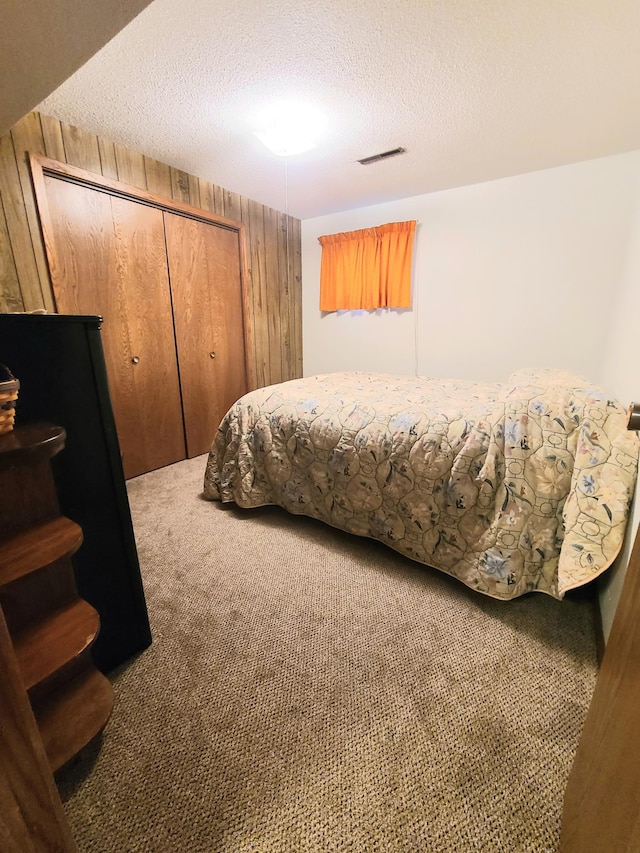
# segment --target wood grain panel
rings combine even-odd
[[[145,166],[143,155],[132,151],[116,143],[114,145],[117,168],[117,179],[121,182],[137,187],[147,189]]]
[[[248,305],[252,326],[251,351],[251,360],[253,364],[255,388],[262,387],[266,384],[264,380],[264,371],[260,367],[261,362],[259,346],[257,340],[261,331],[257,328],[259,315],[256,305],[256,293],[255,280],[252,265],[253,253],[252,249],[254,240],[252,232],[248,206],[249,200],[242,197],[240,207],[241,220],[245,231],[246,255],[245,259],[247,275],[250,285],[247,296]]]
[[[219,216],[225,216],[224,207],[224,189],[200,178],[198,182],[198,190],[200,198],[200,202],[199,206],[204,210],[209,210]],[[238,220],[241,217],[230,217]]]
[[[215,188],[213,184],[202,179],[199,179],[198,186],[199,206],[203,209],[213,212],[217,212],[215,208],[215,196],[214,192]],[[223,209],[220,213],[224,214]]]
[[[52,311],[54,306],[51,291],[47,262],[42,241],[36,238],[39,230],[39,224],[35,201],[33,197],[29,164],[29,153],[44,155],[45,149],[40,118],[37,113],[30,113],[12,128],[11,133],[23,198],[27,221],[30,233],[38,275],[40,285],[41,297],[47,310]]]
[[[247,239],[245,226],[240,222],[239,232],[240,266],[242,281],[242,301],[244,313],[245,360],[246,360],[248,390],[252,390],[258,387],[256,376],[255,365],[254,322],[253,313],[250,309],[252,288],[248,272],[247,255]]]
[[[69,164],[88,170],[97,174],[101,174],[101,162],[98,141],[96,136],[76,127],[61,122],[61,128],[65,151],[65,161]]]
[[[189,188],[189,176],[186,172],[170,167],[171,183],[171,197],[176,200],[186,203],[190,203]]]
[[[0,200],[0,312],[6,312],[24,311],[24,306],[12,249],[9,238],[4,210]]]
[[[226,215],[225,210],[224,189],[216,185],[212,185],[213,186],[214,202],[214,210],[216,214],[221,215]],[[239,220],[240,216],[234,216],[234,218]]]
[[[241,220],[242,203],[243,199],[239,194],[228,190],[223,190],[224,215],[232,219]]]
[[[172,293],[188,457],[208,452],[222,417],[230,407],[247,389],[239,240],[237,232],[165,212],[165,226]]]
[[[200,183],[198,178],[188,174],[189,198],[189,203],[194,206],[201,208],[203,207],[200,198]]]
[[[302,377],[303,373],[302,315],[302,269],[301,246],[301,221],[288,216],[288,226],[287,249],[289,256],[289,264],[288,279],[290,291],[289,310],[289,322],[291,331],[292,349],[292,378]]]
[[[256,202],[249,200],[247,206],[248,226],[251,234],[250,243],[250,255],[249,262],[251,270],[253,293],[255,346],[256,350],[256,374],[259,387],[269,384],[272,364],[270,354],[269,326],[270,312],[268,308],[267,274],[266,269],[264,219],[264,207]],[[278,310],[279,306],[274,306],[274,310]]]
[[[171,171],[169,166],[151,158],[145,156],[144,161],[147,189],[151,192],[153,192],[170,199],[172,191],[171,176]]]
[[[290,308],[291,300],[288,275],[289,267],[289,257],[287,241],[287,218],[285,214],[275,211],[278,234],[274,244],[277,254],[277,265],[280,294],[280,309],[282,317],[280,336],[280,344],[283,376],[291,377],[293,373],[293,364],[291,344],[292,333],[290,319]]]
[[[185,457],[177,371],[175,363],[162,215],[158,210],[45,175],[49,223],[44,228],[57,307],[64,314],[98,314],[104,317],[103,339],[110,389],[126,476],[131,477]]]
[[[101,165],[101,174],[105,177],[115,180],[118,180],[118,169],[116,160],[115,143],[98,138],[98,143]]]
[[[60,121],[50,116],[44,114],[40,114],[40,122],[43,134],[44,148],[46,156],[56,160],[62,161],[66,161],[61,125]]]
[[[7,133],[0,137],[0,193],[6,218],[7,232],[11,245],[16,270],[19,278],[25,311],[29,311],[44,308],[44,299],[40,282],[18,169],[11,135]]]
[[[265,274],[265,282],[267,297],[267,304],[272,308],[268,312],[269,370],[269,375],[275,378],[275,382],[281,382],[286,373],[282,366],[286,356],[284,345],[285,339],[282,329],[283,321],[286,326],[286,307],[283,301],[281,275],[283,271],[279,263],[278,248],[278,215],[276,210],[264,206],[263,211]]]

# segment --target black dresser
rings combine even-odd
[[[150,645],[151,636],[114,419],[109,395],[100,329],[102,318],[91,316],[0,314],[0,359],[21,382],[16,411],[16,426],[41,421],[62,425],[67,433],[66,450],[51,461],[62,514],[77,522],[83,530],[84,542],[73,559],[79,592],[100,614],[101,628],[92,650],[95,663],[105,673]]]

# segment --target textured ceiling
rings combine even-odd
[[[323,214],[640,148],[640,2],[636,0],[395,0],[272,0],[268,3],[257,0],[156,0],[38,107],[41,111],[92,131],[251,198],[304,219]],[[328,119],[324,139],[309,153],[283,158],[271,154],[253,134],[256,114],[270,101],[283,98],[303,100],[320,108]],[[355,160],[401,145],[408,153],[370,166],[360,166]]]

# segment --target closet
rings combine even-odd
[[[44,158],[31,159],[33,180],[57,311],[66,314],[102,316],[105,359],[124,470],[127,478],[208,451],[224,412],[249,388],[243,224]]]

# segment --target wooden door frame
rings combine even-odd
[[[251,313],[249,309],[251,296],[250,292],[246,245],[246,231],[243,223],[188,204],[171,199],[40,155],[29,154],[29,159],[41,230],[48,262],[55,253],[53,224],[51,219],[46,190],[45,177],[49,176],[113,195],[232,231],[238,233],[241,289],[242,295],[244,346],[248,388],[256,388],[256,376]]]
[[[640,837],[640,741],[638,735],[640,717],[640,526],[636,533],[620,597],[590,705],[565,791],[560,849],[561,853],[608,853],[612,851],[637,851]]]

